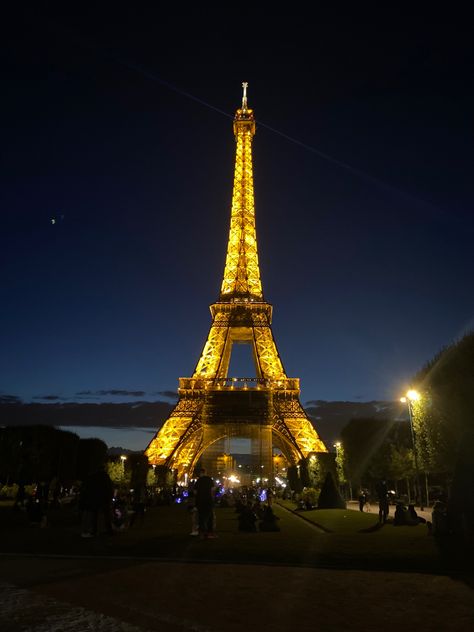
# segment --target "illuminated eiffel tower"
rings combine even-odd
[[[222,451],[223,441],[233,437],[242,437],[250,439],[253,454],[258,460],[264,474],[272,474],[272,445],[280,449],[290,466],[295,466],[310,455],[327,451],[299,401],[299,379],[287,377],[274,340],[271,327],[272,306],[264,300],[259,268],[256,234],[252,164],[252,142],[256,127],[253,112],[247,105],[247,84],[243,83],[242,107],[236,110],[233,126],[236,143],[236,153],[230,229],[224,273],[219,300],[210,306],[212,322],[208,337],[192,377],[179,379],[178,402],[167,420],[144,451],[151,464],[164,466],[173,471],[178,480],[184,480],[191,475],[196,462],[214,449],[214,455]],[[256,376],[252,378],[229,377],[228,373],[233,343],[251,345]]]

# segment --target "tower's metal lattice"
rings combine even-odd
[[[272,306],[264,300],[259,268],[256,233],[252,161],[252,142],[256,127],[253,111],[247,107],[246,83],[241,106],[236,112],[233,125],[236,142],[236,153],[230,229],[224,274],[218,303],[211,305],[212,325],[192,378],[179,378],[178,401],[170,416],[147,447],[145,453],[152,464],[165,466],[176,471],[178,478],[191,473],[196,462],[211,445],[225,437],[242,436],[260,442],[260,459],[266,472],[271,469],[272,443],[282,451],[290,465],[295,465],[310,454],[327,451],[299,401],[299,379],[287,377],[277,350],[271,328]],[[256,378],[235,378],[228,375],[233,343],[243,343],[251,345],[256,374]]]

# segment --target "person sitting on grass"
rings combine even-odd
[[[417,512],[416,512],[414,504],[409,504],[408,507],[408,513],[411,519],[414,524],[425,523],[426,523],[426,519],[420,516],[418,516]]]
[[[415,526],[418,524],[418,520],[415,521],[408,510],[403,504],[404,503],[398,502],[396,508],[393,522],[394,526]]]
[[[394,526],[402,526],[406,525],[406,519],[407,511],[403,504],[399,502],[396,506],[393,522]]]
[[[248,501],[247,505],[245,505],[240,513],[239,518],[239,531],[256,532],[257,530],[256,524],[257,520],[257,516],[253,510],[252,502]]]
[[[267,505],[263,509],[263,516],[261,522],[259,523],[259,527],[260,531],[281,531],[277,523],[279,519],[274,513],[272,507]]]

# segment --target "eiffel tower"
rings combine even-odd
[[[272,306],[265,301],[262,290],[257,249],[252,162],[252,143],[256,128],[253,110],[247,106],[247,83],[243,83],[242,106],[236,111],[233,126],[236,143],[236,152],[230,227],[225,268],[218,302],[211,305],[212,325],[192,378],[179,378],[178,401],[169,417],[144,451],[151,465],[162,465],[173,472],[178,481],[185,481],[192,473],[197,461],[214,448],[214,454],[220,451],[224,440],[234,437],[250,438],[253,454],[257,457],[264,474],[272,475],[272,446],[281,450],[289,466],[295,466],[310,455],[327,451],[299,401],[299,379],[287,377],[272,334]],[[234,343],[251,345],[256,377],[250,378],[229,377],[228,372]]]

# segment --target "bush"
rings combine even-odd
[[[317,503],[318,492],[315,488],[311,487],[305,487],[302,492],[301,497],[307,507],[315,507]]]
[[[328,472],[325,479],[318,501],[318,509],[346,509],[346,504],[339,491],[330,472]]]
[[[18,485],[16,484],[12,484],[10,485],[4,485],[0,487],[0,499],[4,500],[7,499],[11,499],[11,500],[15,499],[16,495],[18,491]]]

